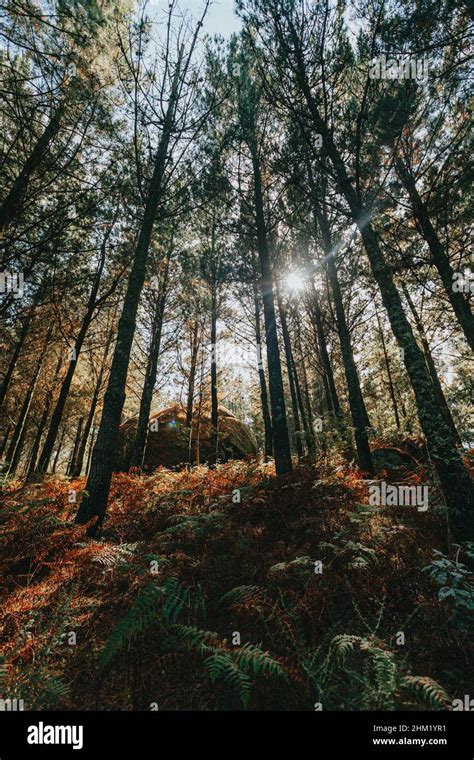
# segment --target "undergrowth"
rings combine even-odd
[[[472,545],[445,547],[445,516],[440,508],[421,513],[409,508],[369,508],[366,486],[356,472],[342,468],[301,467],[290,476],[276,478],[268,465],[232,462],[212,470],[202,467],[179,473],[162,470],[149,477],[114,476],[108,515],[101,540],[88,541],[72,520],[78,504],[69,503],[70,489],[80,492],[85,480],[52,479],[39,486],[9,488],[4,493],[0,514],[2,582],[2,666],[7,697],[24,698],[26,709],[215,710],[249,709],[290,710],[450,709],[453,699],[472,691],[473,637]]]

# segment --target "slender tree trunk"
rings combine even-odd
[[[375,311],[379,334],[381,341],[387,374],[390,395],[392,402],[396,424],[397,430],[401,429],[400,419],[392,377],[390,363],[382,328],[376,304],[375,305]]]
[[[451,432],[438,405],[437,396],[423,354],[416,341],[409,321],[404,311],[399,293],[394,283],[391,269],[385,261],[378,237],[370,221],[370,210],[364,207],[348,176],[344,162],[333,140],[332,134],[321,117],[304,69],[304,60],[298,43],[296,30],[292,26],[291,33],[296,45],[297,76],[316,130],[322,137],[326,152],[332,164],[339,190],[348,203],[353,219],[357,223],[372,270],[373,275],[379,287],[394,335],[403,352],[405,364],[415,394],[420,422],[425,435],[432,460],[435,465],[443,494],[457,536],[466,540],[474,540],[474,491],[472,481],[455,446]]]
[[[260,163],[255,147],[251,147],[255,198],[255,209],[257,232],[258,252],[261,274],[261,286],[264,314],[267,354],[273,440],[273,449],[277,474],[290,473],[292,469],[291,453],[290,449],[281,366],[275,315],[275,308],[273,296],[273,282],[270,261],[262,191]]]
[[[36,461],[42,436],[46,425],[53,398],[55,384],[59,375],[63,360],[60,354],[56,367],[51,387],[48,391],[45,401],[42,414],[30,454],[30,459],[27,472],[27,478],[32,479],[35,469]]]
[[[204,352],[202,347],[201,350],[201,363],[200,372],[199,395],[198,408],[197,413],[196,436],[196,464],[199,465],[200,463],[200,437],[201,423],[202,413],[203,397],[204,375]]]
[[[188,381],[186,413],[186,427],[190,429],[192,428],[194,397],[195,378],[196,376],[197,360],[199,351],[199,342],[198,338],[199,330],[199,323],[197,319],[195,319],[191,336],[191,344],[190,369]]]
[[[343,362],[347,386],[359,468],[366,473],[373,474],[374,468],[370,448],[368,432],[370,424],[362,392],[358,373],[353,353],[349,328],[347,323],[337,271],[334,248],[329,225],[325,212],[315,203],[314,211],[316,224],[320,227],[328,275],[334,300],[337,329]]]
[[[181,47],[180,60],[177,66],[154,164],[154,169],[147,196],[144,213],[128,283],[122,312],[119,323],[117,338],[107,389],[105,394],[101,421],[93,452],[89,474],[84,495],[76,517],[76,523],[85,524],[94,518],[98,519],[88,528],[88,535],[96,535],[104,520],[112,476],[114,460],[114,452],[110,442],[117,439],[122,411],[125,400],[125,388],[130,356],[136,325],[136,317],[141,293],[146,274],[150,241],[163,192],[163,183],[167,162],[167,155],[173,126],[178,95],[178,88],[182,51]]]
[[[339,422],[338,417],[337,411],[334,407],[333,398],[332,398],[326,373],[323,369],[320,373],[322,381],[324,392],[325,406],[327,413],[331,415],[337,424]],[[315,340],[317,346],[317,336],[315,332]],[[324,415],[324,407],[322,412]],[[340,428],[339,424],[338,426],[339,430]]]
[[[71,385],[75,372],[78,358],[90,324],[92,319],[93,312],[88,310],[83,322],[74,346],[74,355],[70,362],[65,376],[62,383],[61,388],[51,419],[47,435],[38,461],[37,470],[38,474],[45,474],[48,468],[63,415],[65,406],[68,398]]]
[[[21,408],[19,417],[16,424],[12,439],[10,442],[6,456],[8,464],[8,473],[15,473],[22,451],[26,433],[26,425],[33,396],[35,392],[39,376],[48,347],[52,331],[50,326],[45,342],[34,367],[31,380]]]
[[[59,130],[63,110],[60,106],[53,115],[44,131],[37,141],[31,153],[27,159],[20,173],[14,182],[10,190],[0,206],[0,231],[4,230],[18,215],[26,192],[31,175],[38,169],[49,146]]]
[[[37,385],[37,380],[33,384],[32,389],[28,393],[21,411],[21,416],[19,421],[20,425],[15,428],[15,434],[18,430],[18,436],[13,439],[14,443],[14,447],[10,446],[7,454],[7,458],[9,461],[9,466],[8,470],[10,474],[15,474],[17,470],[23,450],[26,437],[27,428],[27,424],[32,398]]]
[[[95,443],[97,435],[97,429],[93,426],[92,429],[89,446],[88,454],[87,458],[85,474],[88,475],[90,470],[91,463],[93,450]]]
[[[94,419],[100,391],[101,387],[101,378],[99,378],[94,391],[89,411],[76,455],[71,467],[70,472],[71,477],[76,478],[80,477],[82,470],[86,449]]]
[[[255,331],[257,351],[257,362],[259,378],[260,396],[264,429],[264,454],[266,462],[272,455],[272,438],[271,419],[268,404],[268,400],[267,387],[262,357],[261,335],[260,314],[260,306],[258,290],[255,280],[253,284],[255,321]]]
[[[102,387],[106,358],[110,347],[112,331],[106,345],[106,351],[104,355],[99,374],[95,387],[88,414],[78,449],[76,458],[71,468],[71,477],[77,478],[81,474],[87,443],[89,439],[91,429],[93,425],[97,405]]]
[[[438,398],[423,355],[414,337],[412,329],[403,309],[400,296],[394,284],[391,271],[384,260],[376,234],[370,224],[364,225],[360,223],[361,231],[374,276],[378,283],[394,334],[400,346],[404,351],[404,361],[416,397],[418,413],[422,429],[425,435],[432,460],[435,465],[443,493],[456,534],[468,540],[474,540],[474,495],[472,482],[461,458],[455,447],[452,434],[439,407]]]
[[[306,410],[301,389],[301,386],[298,374],[298,370],[293,351],[291,349],[291,363],[295,389],[299,412],[304,432],[305,440],[308,446],[308,449],[311,449],[310,442],[310,428]]]
[[[0,446],[0,459],[4,458],[3,457],[3,453],[5,450],[10,433],[12,428],[12,424],[9,422],[7,426],[3,437]]]
[[[130,466],[143,467],[149,429],[150,413],[157,373],[158,360],[160,351],[162,331],[167,292],[170,254],[170,250],[164,261],[164,265],[156,304],[152,330],[152,338],[146,371],[140,406],[137,429],[130,459]]]
[[[307,440],[307,444],[309,452],[313,456],[316,452],[316,443],[313,425],[313,414],[310,395],[307,371],[302,348],[300,324],[298,317],[295,320],[296,340],[296,344],[298,352],[299,362],[301,367],[302,373],[304,393],[304,400],[306,411],[306,416],[308,425]]]
[[[193,458],[192,445],[193,422],[194,396],[196,373],[200,342],[199,333],[199,321],[195,319],[190,338],[190,370],[188,380],[186,412],[186,427],[188,431],[188,463],[191,467]]]
[[[395,163],[397,173],[409,196],[414,217],[421,233],[428,245],[433,258],[433,262],[438,271],[451,305],[458,321],[472,350],[474,350],[474,318],[467,300],[462,293],[453,291],[454,277],[454,271],[430,219],[427,207],[418,192],[414,178],[401,159],[397,159]]]
[[[285,311],[285,319],[289,341],[291,368],[293,376],[296,398],[300,417],[303,428],[305,440],[310,450],[311,449],[309,440],[310,434],[310,425],[301,390],[301,386],[298,373],[298,369],[288,328],[288,319]],[[298,342],[299,334],[299,326],[298,324],[296,331],[297,338],[296,339]]]
[[[218,457],[218,446],[219,436],[218,427],[219,423],[218,406],[217,363],[217,299],[218,263],[215,258],[215,226],[213,222],[211,237],[211,265],[212,269],[211,290],[211,432],[209,464],[212,466],[216,464]]]
[[[78,421],[77,429],[76,434],[74,441],[73,449],[68,466],[66,475],[71,476],[71,472],[74,465],[77,453],[81,438],[84,421],[84,417],[81,416]]]
[[[64,425],[61,430],[60,436],[52,466],[51,471],[52,474],[55,474],[60,452],[61,452],[64,439],[66,431]]]
[[[288,378],[289,382],[291,402],[292,406],[295,445],[299,463],[303,459],[304,453],[301,437],[301,431],[298,404],[292,367],[292,359],[291,346],[287,323],[286,316],[278,286],[276,284],[276,293],[282,331]]]
[[[309,306],[309,312],[312,324],[315,330],[318,348],[322,366],[324,373],[324,383],[327,390],[326,394],[329,401],[329,408],[332,409],[336,423],[343,437],[347,437],[347,432],[345,427],[343,415],[336,388],[331,361],[328,353],[322,315],[318,297],[315,289],[313,285],[311,296],[311,300]]]
[[[17,342],[11,359],[0,387],[0,407],[3,405],[10,383],[14,371],[28,332],[31,323],[32,315],[31,310],[23,322],[23,325]]]
[[[41,440],[46,424],[51,404],[49,396],[46,400],[38,427],[36,432],[34,441],[30,452],[29,461],[27,472],[27,479],[33,478],[38,453]]]
[[[81,350],[94,314],[97,304],[97,299],[102,275],[106,259],[106,245],[112,229],[110,226],[102,241],[99,261],[88,300],[85,314],[74,345],[73,356],[70,361],[51,419],[47,435],[38,462],[37,470],[39,475],[46,473],[52,454],[72,382]]]
[[[419,334],[427,364],[439,402],[441,410],[443,411],[446,421],[452,432],[453,437],[458,445],[462,445],[462,441],[453,418],[451,412],[441,385],[424,327],[421,319],[405,283],[403,282],[401,286],[407,302],[411,311]]]

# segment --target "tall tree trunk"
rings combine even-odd
[[[322,137],[325,150],[332,164],[339,190],[348,203],[354,221],[358,226],[371,267],[373,275],[380,289],[384,305],[395,337],[404,354],[405,365],[415,394],[421,427],[426,437],[432,460],[435,465],[448,512],[458,537],[465,540],[474,540],[474,491],[472,481],[455,446],[451,432],[438,405],[436,393],[423,354],[416,341],[409,321],[404,311],[399,293],[394,283],[391,269],[385,261],[378,237],[370,221],[370,209],[365,208],[350,180],[343,160],[334,142],[332,134],[321,117],[306,75],[304,60],[295,29],[291,24],[291,33],[295,48],[298,79],[316,130]]]
[[[461,292],[455,292],[453,288],[454,278],[453,280],[454,271],[430,219],[427,207],[418,192],[414,178],[401,159],[397,159],[395,163],[397,174],[409,196],[414,217],[418,227],[430,250],[434,264],[438,271],[446,292],[458,321],[472,350],[474,350],[474,318],[467,300]]]
[[[98,430],[97,428],[93,426],[92,429],[89,446],[88,454],[87,458],[85,474],[88,475],[90,471],[90,469],[92,458],[93,449],[95,444],[96,439]]]
[[[217,304],[218,270],[219,264],[215,257],[215,225],[213,222],[211,236],[211,266],[212,270],[211,287],[211,395],[211,431],[209,464],[212,466],[216,464],[218,457],[218,452],[219,432],[218,427],[219,423],[218,404],[217,367]]]
[[[15,429],[7,451],[6,457],[8,464],[8,473],[15,473],[22,452],[26,431],[26,425],[33,396],[34,395],[45,356],[48,349],[52,332],[52,328],[50,327],[41,351],[34,367],[31,380],[21,408],[19,417],[15,426]]]
[[[38,474],[43,474],[47,471],[60,425],[81,350],[94,314],[97,304],[97,299],[102,275],[105,264],[107,242],[113,227],[109,227],[101,244],[100,257],[89,296],[84,317],[74,345],[73,356],[70,361],[51,419],[47,435],[38,462],[37,470]]]
[[[451,412],[441,385],[424,327],[422,321],[408,290],[404,282],[401,286],[406,300],[412,313],[416,327],[420,337],[426,361],[433,383],[439,401],[440,407],[444,414],[447,423],[457,444],[462,445],[462,441],[453,418]]]
[[[38,460],[37,471],[38,474],[45,474],[48,468],[63,415],[65,406],[68,398],[71,385],[75,372],[79,355],[92,319],[93,311],[88,310],[82,323],[81,328],[74,345],[74,354],[69,363],[51,419],[47,435],[40,455]]]
[[[308,442],[310,431],[306,410],[303,399],[296,361],[295,361],[293,349],[291,349],[291,354],[290,356],[296,396],[299,412],[304,433],[305,440],[309,447],[309,442]]]
[[[14,182],[10,190],[0,206],[0,231],[4,230],[18,215],[21,208],[21,205],[27,190],[29,180],[34,171],[39,167],[48,148],[57,133],[59,129],[63,111],[63,107],[59,107],[53,115],[44,131],[37,141],[31,153],[27,159],[20,173]]]
[[[67,475],[71,477],[71,472],[74,465],[77,454],[78,448],[80,443],[84,421],[84,417],[82,415],[78,421],[77,429],[75,438],[73,448],[67,470]]]
[[[5,450],[7,443],[12,427],[12,426],[11,422],[8,422],[8,424],[5,430],[5,432],[0,445],[0,460],[3,459],[3,453]]]
[[[347,437],[347,433],[335,383],[332,366],[327,347],[321,309],[316,291],[313,285],[308,306],[310,318],[314,328],[321,362],[324,374],[323,380],[327,396],[329,403],[329,407],[332,411],[338,428],[343,437]]]
[[[171,249],[163,261],[164,267],[162,272],[153,321],[152,336],[140,406],[137,429],[130,459],[130,466],[143,467],[149,429],[149,420],[154,388],[156,383],[158,360],[160,351],[163,322],[167,293],[169,265]]]
[[[188,463],[191,467],[193,459],[192,444],[193,422],[194,396],[196,373],[200,343],[199,328],[199,321],[195,318],[190,337],[190,370],[188,380],[186,412],[186,427],[188,431]]]
[[[29,479],[33,478],[37,457],[42,436],[45,428],[51,405],[51,401],[49,393],[44,405],[43,410],[37,429],[29,457],[29,462],[27,472],[27,478]]]
[[[331,415],[336,423],[339,423],[337,410],[334,407],[333,398],[332,398],[326,373],[323,369],[320,373],[322,381],[324,392],[325,408],[327,412]],[[315,331],[314,333],[315,341],[316,346],[318,346],[318,353],[320,353],[317,339],[317,335]],[[322,415],[324,415],[324,406],[322,403]],[[338,424],[338,428],[340,429],[340,425]],[[314,331],[316,330],[313,324]],[[321,359],[320,362],[322,364]]]
[[[426,438],[432,461],[435,465],[450,517],[457,536],[470,540],[474,539],[474,491],[470,477],[459,454],[456,449],[451,431],[439,406],[437,395],[422,352],[416,341],[410,324],[404,312],[399,293],[394,284],[390,267],[385,263],[376,233],[370,225],[360,221],[359,226],[375,279],[379,286],[384,304],[395,336],[399,345],[404,351],[405,366],[415,393],[419,419]],[[366,212],[360,212],[359,219],[366,219]]]
[[[199,322],[195,318],[191,335],[190,348],[191,346],[190,365],[190,370],[188,380],[186,412],[186,427],[190,429],[192,428],[194,397],[195,378],[196,376],[197,360],[199,351],[199,341],[198,337],[199,333]]]
[[[399,412],[392,378],[390,363],[382,327],[377,309],[377,305],[375,302],[375,311],[379,335],[381,340],[382,347],[387,374],[390,395],[394,412],[397,430],[401,428]]]
[[[201,348],[201,362],[200,371],[199,394],[198,407],[197,412],[196,435],[196,464],[199,465],[200,463],[200,437],[202,413],[203,399],[204,375],[204,351],[202,346]],[[190,437],[190,447],[192,444],[192,440]]]
[[[65,427],[63,426],[60,433],[59,440],[56,451],[51,470],[52,475],[56,472],[56,468],[58,463],[59,456],[61,451],[66,431]]]
[[[273,294],[273,283],[268,246],[267,232],[264,211],[260,164],[256,148],[251,146],[255,201],[255,210],[257,233],[258,253],[261,275],[261,289],[263,302],[267,355],[273,439],[273,449],[277,474],[290,473],[292,469],[292,464],[287,422],[281,366],[275,315],[275,308]]]
[[[289,382],[291,402],[292,406],[295,445],[299,463],[303,459],[304,453],[301,437],[301,431],[298,404],[293,373],[291,345],[287,323],[286,316],[278,286],[276,284],[276,293],[282,331],[288,378]]]
[[[336,322],[348,392],[350,409],[354,432],[359,468],[366,473],[373,474],[374,468],[370,448],[368,432],[370,424],[362,392],[358,373],[353,353],[349,328],[347,323],[337,271],[334,248],[328,221],[324,210],[316,203],[314,207],[315,220],[321,232],[327,270],[333,296],[336,313]]]
[[[48,391],[46,397],[41,418],[37,430],[31,451],[27,474],[28,479],[32,479],[35,469],[36,461],[42,436],[46,425],[53,399],[54,387],[59,375],[62,364],[63,358],[60,354],[56,367],[51,387]]]
[[[104,354],[96,384],[94,390],[88,414],[78,449],[76,458],[71,468],[71,477],[78,478],[81,473],[88,440],[89,440],[90,432],[94,422],[95,414],[100,394],[102,388],[103,378],[105,372],[106,360],[112,340],[113,331],[111,330],[108,337]]]
[[[32,319],[32,311],[30,310],[23,323],[20,334],[6,372],[0,387],[0,407],[2,406],[6,396],[14,370],[15,368],[26,338]]]
[[[154,163],[154,169],[147,195],[143,217],[118,328],[117,339],[107,389],[105,394],[101,421],[93,452],[90,470],[84,495],[76,517],[76,523],[85,524],[94,518],[98,519],[88,528],[88,535],[96,535],[104,520],[112,476],[114,460],[114,451],[109,442],[117,440],[123,406],[125,401],[125,389],[131,350],[136,326],[136,316],[146,273],[150,241],[158,210],[159,204],[162,199],[169,144],[174,123],[183,48],[182,47],[163,124],[161,136]]]
[[[307,372],[302,348],[300,324],[298,319],[295,320],[296,328],[296,344],[298,352],[300,365],[302,370],[302,374],[306,409],[306,415],[308,427],[307,434],[307,445],[310,454],[315,454],[316,450],[316,444],[313,426],[313,417]]]
[[[255,324],[255,331],[257,351],[257,361],[260,391],[260,396],[264,429],[264,454],[266,462],[272,455],[273,450],[272,445],[272,438],[271,419],[268,404],[268,400],[267,387],[262,357],[260,313],[260,304],[258,290],[255,280],[253,284]]]
[[[309,447],[308,437],[310,431],[309,428],[309,424],[305,406],[303,400],[297,365],[295,359],[293,348],[288,326],[288,317],[285,309],[283,307],[283,311],[285,318],[285,322],[288,339],[289,355],[291,366],[291,370],[293,378],[295,393],[299,415],[303,428],[305,440]]]

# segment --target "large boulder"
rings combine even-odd
[[[416,470],[419,464],[413,455],[402,449],[394,446],[380,446],[372,450],[372,459],[377,473],[384,472],[388,478],[395,479],[399,477],[403,477],[409,472]]]
[[[189,462],[189,441],[191,432],[191,460],[193,464],[208,462],[211,445],[211,432],[210,415],[208,409],[202,410],[199,422],[195,413],[191,430],[186,427],[186,412],[179,404],[163,409],[149,418],[149,430],[144,460],[144,469],[149,472],[160,466],[171,468],[182,466]],[[239,459],[257,454],[257,444],[248,426],[223,406],[219,406],[219,460]],[[115,468],[119,471],[127,471],[130,464],[130,456],[137,425],[137,416],[122,424],[120,428]]]

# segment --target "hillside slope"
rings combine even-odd
[[[452,700],[469,692],[474,674],[473,601],[465,564],[473,559],[468,545],[453,559],[433,551],[445,552],[445,516],[436,509],[424,514],[407,507],[373,508],[367,506],[367,484],[341,465],[329,472],[324,465],[297,469],[292,476],[275,478],[271,465],[233,461],[212,471],[204,467],[178,473],[162,470],[149,477],[114,476],[108,520],[101,540],[90,542],[72,521],[77,505],[71,501],[85,484],[61,479],[5,494],[1,511],[2,635],[7,694],[25,699],[25,709],[213,710],[218,709],[451,709]]]

